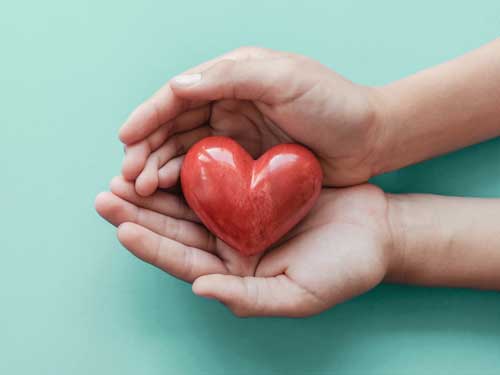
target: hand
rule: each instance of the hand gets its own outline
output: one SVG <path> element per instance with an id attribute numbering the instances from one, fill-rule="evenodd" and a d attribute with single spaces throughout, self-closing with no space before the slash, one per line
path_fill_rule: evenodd
<path id="1" fill-rule="evenodd" d="M 198 221 L 194 213 L 176 196 L 159 191 L 148 197 L 142 197 L 136 193 L 133 184 L 118 176 L 111 182 L 111 192 L 100 194 L 96 200 L 96 209 L 107 220 L 118 227 L 118 237 L 122 244 L 138 257 L 187 282 L 193 282 L 193 293 L 221 301 L 239 316 L 279 316 L 300 317 L 318 313 L 334 305 L 368 290 L 381 282 L 387 272 L 392 254 L 392 238 L 387 216 L 387 200 L 383 192 L 375 186 L 365 185 L 342 189 L 324 189 L 315 207 L 305 219 L 295 228 L 273 249 L 262 255 L 248 258 L 239 255 L 207 231 Z"/>
<path id="2" fill-rule="evenodd" d="M 325 175 L 324 186 L 347 186 L 367 181 L 374 174 L 376 150 L 379 143 L 380 129 L 376 121 L 378 95 L 375 89 L 357 85 L 345 79 L 326 67 L 306 57 L 258 48 L 241 48 L 191 70 L 188 75 L 177 76 L 133 112 L 120 131 L 120 138 L 126 145 L 126 153 L 122 173 L 127 180 L 136 180 L 136 191 L 146 197 L 159 187 L 168 188 L 177 181 L 183 155 L 192 144 L 209 135 L 222 135 L 232 137 L 256 158 L 269 148 L 280 143 L 298 142 L 307 146 L 315 152 L 321 163 Z"/>

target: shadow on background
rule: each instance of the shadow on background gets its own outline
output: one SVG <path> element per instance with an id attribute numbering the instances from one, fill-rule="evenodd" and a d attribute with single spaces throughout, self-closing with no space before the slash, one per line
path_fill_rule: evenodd
<path id="1" fill-rule="evenodd" d="M 373 178 L 372 182 L 378 185 L 388 192 L 399 193 L 426 193 L 463 196 L 492 197 L 499 197 L 500 183 L 498 177 L 500 173 L 500 162 L 492 163 L 487 161 L 500 161 L 500 137 L 464 149 L 405 168 Z M 490 180 L 486 176 L 491 176 Z"/>
<path id="2" fill-rule="evenodd" d="M 497 293 L 471 291 L 384 286 L 311 319 L 236 319 L 219 304 L 192 296 L 190 287 L 131 257 L 117 242 L 114 228 L 98 219 L 92 207 L 93 198 L 120 169 L 123 148 L 116 138 L 118 127 L 134 107 L 155 91 L 170 77 L 191 66 L 242 45 L 258 45 L 301 53 L 321 61 L 355 82 L 379 86 L 474 49 L 498 36 L 499 0 L 477 2 L 435 1 L 404 2 L 320 1 L 227 1 L 205 2 L 144 0 L 140 2 L 51 0 L 47 2 L 6 1 L 0 13 L 0 37 L 3 52 L 0 73 L 2 110 L 0 159 L 2 163 L 2 227 L 0 287 L 0 374 L 264 374 L 268 373 L 417 374 L 499 374 L 500 362 L 500 299 Z M 495 197 L 500 191 L 500 140 L 493 141 L 373 179 L 375 183 L 392 192 L 424 192 Z"/>
<path id="3" fill-rule="evenodd" d="M 471 356 L 467 363 L 473 368 L 487 367 L 484 356 L 481 363 L 475 363 L 471 352 L 461 354 L 456 345 L 457 340 L 467 342 L 481 337 L 481 343 L 500 348 L 500 294 L 496 292 L 481 292 L 461 289 L 425 288 L 394 285 L 383 285 L 362 296 L 333 308 L 321 315 L 305 319 L 258 318 L 238 319 L 217 302 L 204 300 L 192 295 L 189 285 L 179 286 L 181 282 L 156 270 L 151 272 L 133 272 L 138 265 L 134 263 L 127 275 L 127 283 L 133 283 L 137 292 L 129 295 L 124 310 L 136 324 L 127 328 L 135 331 L 132 335 L 141 335 L 154 342 L 162 341 L 167 354 L 170 345 L 175 345 L 177 351 L 185 344 L 184 355 L 176 357 L 179 367 L 201 372 L 208 368 L 217 368 L 223 373 L 239 374 L 266 373 L 315 373 L 324 371 L 344 373 L 364 372 L 368 365 L 374 372 L 406 367 L 409 373 L 425 369 L 425 357 L 431 360 L 437 356 L 452 369 L 458 355 Z M 500 160 L 500 141 L 499 139 L 383 176 L 377 177 L 374 182 L 392 192 L 429 192 L 460 195 L 464 192 L 478 192 L 479 197 L 499 190 L 497 185 L 475 187 L 475 174 L 486 174 L 478 159 L 493 158 Z M 194 354 L 208 349 L 211 355 L 199 362 Z M 172 362 L 156 359 L 165 372 L 169 370 Z M 500 173 L 500 163 L 494 169 L 491 173 Z M 128 278 L 135 274 L 142 277 L 135 280 Z M 427 176 L 424 183 L 420 182 L 423 174 Z M 449 162 L 448 158 L 455 158 L 454 163 Z M 428 178 L 434 173 L 435 179 Z"/>
<path id="4" fill-rule="evenodd" d="M 456 346 L 451 352 L 447 341 L 470 340 L 477 336 L 500 348 L 500 314 L 499 293 L 451 289 L 424 288 L 393 285 L 383 285 L 366 294 L 314 317 L 306 319 L 258 318 L 241 319 L 236 318 L 218 302 L 203 300 L 195 296 L 189 299 L 190 286 L 172 288 L 171 284 L 180 282 L 166 275 L 162 286 L 149 284 L 145 279 L 141 285 L 143 291 L 130 300 L 126 313 L 132 315 L 137 324 L 127 328 L 133 330 L 132 335 L 145 335 L 153 342 L 163 341 L 167 348 L 172 336 L 177 338 L 177 351 L 185 344 L 186 357 L 176 359 L 185 362 L 180 367 L 203 372 L 204 368 L 219 369 L 220 373 L 237 374 L 268 373 L 315 373 L 323 370 L 354 373 L 365 370 L 368 363 L 375 372 L 392 369 L 397 365 L 409 366 L 409 374 L 413 365 L 422 372 L 422 358 L 430 348 L 429 356 L 457 356 Z M 188 354 L 209 349 L 210 353 L 209 362 L 198 363 Z M 168 371 L 171 367 L 171 361 L 158 360 L 158 364 Z M 431 337 L 435 340 L 432 347 L 427 343 Z M 399 347 L 397 352 L 393 352 L 395 343 Z"/>

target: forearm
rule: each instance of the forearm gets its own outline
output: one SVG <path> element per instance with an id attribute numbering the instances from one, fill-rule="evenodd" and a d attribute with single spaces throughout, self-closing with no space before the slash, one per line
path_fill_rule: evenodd
<path id="1" fill-rule="evenodd" d="M 500 199 L 490 199 L 447 197 L 432 195 L 389 195 L 389 219 L 392 230 L 392 261 L 386 281 L 411 284 L 441 286 L 465 287 L 500 290 Z"/>
<path id="2" fill-rule="evenodd" d="M 378 89 L 379 104 L 380 142 L 379 158 L 374 169 L 377 174 L 393 170 L 500 135 L 500 38 L 491 43 L 461 57 Z"/>

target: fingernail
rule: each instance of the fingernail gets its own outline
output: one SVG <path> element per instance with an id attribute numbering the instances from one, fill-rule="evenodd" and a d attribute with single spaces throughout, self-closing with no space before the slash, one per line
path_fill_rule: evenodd
<path id="1" fill-rule="evenodd" d="M 194 84 L 201 80 L 201 74 L 199 73 L 195 73 L 197 74 L 193 74 L 179 75 L 173 78 L 172 80 L 175 84 L 183 86 L 186 86 Z"/>

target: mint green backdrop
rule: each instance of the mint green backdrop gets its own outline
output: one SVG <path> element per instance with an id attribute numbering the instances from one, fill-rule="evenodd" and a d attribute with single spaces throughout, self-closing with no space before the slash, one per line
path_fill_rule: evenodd
<path id="1" fill-rule="evenodd" d="M 134 258 L 117 243 L 114 229 L 97 216 L 93 209 L 94 195 L 106 188 L 110 178 L 118 172 L 123 152 L 115 133 L 129 112 L 171 76 L 190 66 L 241 45 L 260 45 L 309 55 L 359 83 L 383 84 L 464 53 L 498 36 L 500 28 L 500 1 L 271 1 L 86 1 L 11 1 L 0 4 L 0 159 L 2 168 L 0 194 L 0 374 L 359 374 L 500 373 L 500 294 L 493 292 L 384 286 L 311 319 L 236 319 L 218 303 L 193 297 L 189 286 Z M 500 140 L 495 140 L 375 179 L 386 191 L 421 192 L 478 196 L 500 196 Z"/>

